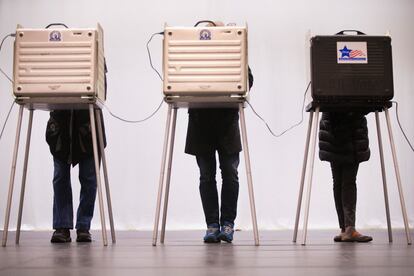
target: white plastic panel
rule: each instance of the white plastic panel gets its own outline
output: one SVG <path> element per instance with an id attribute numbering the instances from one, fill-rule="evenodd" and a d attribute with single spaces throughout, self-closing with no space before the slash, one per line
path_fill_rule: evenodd
<path id="1" fill-rule="evenodd" d="M 246 27 L 225 26 L 227 27 L 166 27 L 164 34 L 164 93 L 167 95 L 211 95 L 234 94 L 244 95 L 247 91 L 247 31 Z"/>
<path id="2" fill-rule="evenodd" d="M 104 71 L 102 29 L 98 25 L 98 29 L 33 29 L 17 28 L 16 33 L 14 56 L 14 93 L 16 97 L 57 97 L 80 96 L 96 96 L 104 100 L 105 96 L 103 92 L 104 88 Z"/>

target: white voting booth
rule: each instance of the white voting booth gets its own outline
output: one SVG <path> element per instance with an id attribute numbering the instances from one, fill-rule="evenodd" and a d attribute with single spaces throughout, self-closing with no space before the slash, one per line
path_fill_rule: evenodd
<path id="1" fill-rule="evenodd" d="M 168 106 L 168 110 L 163 150 L 153 236 L 153 245 L 157 244 L 162 199 L 164 198 L 160 243 L 164 243 L 173 154 L 177 113 L 178 108 L 186 107 L 195 108 L 228 107 L 239 108 L 240 121 L 251 211 L 255 244 L 259 245 L 259 242 L 251 170 L 244 111 L 244 103 L 249 94 L 248 77 L 247 26 L 197 26 L 206 21 L 200 21 L 193 27 L 174 27 L 166 26 L 164 31 L 163 52 L 163 85 L 164 99 Z"/>
<path id="2" fill-rule="evenodd" d="M 98 193 L 98 198 L 102 228 L 103 244 L 107 245 L 107 239 L 105 217 L 98 150 L 101 155 L 111 232 L 113 242 L 115 242 L 115 235 L 109 186 L 103 138 L 101 105 L 105 100 L 105 69 L 103 35 L 103 30 L 98 23 L 97 28 L 77 29 L 68 28 L 62 24 L 52 24 L 44 29 L 34 29 L 17 26 L 14 47 L 14 78 L 13 91 L 16 103 L 20 105 L 11 170 L 8 196 L 4 226 L 2 245 L 6 247 L 13 191 L 21 128 L 24 108 L 29 109 L 29 117 L 23 169 L 22 182 L 16 236 L 16 244 L 19 242 L 30 145 L 31 132 L 34 110 L 79 109 L 85 109 L 89 110 L 92 134 L 93 146 Z M 67 28 L 56 27 L 60 25 Z"/>

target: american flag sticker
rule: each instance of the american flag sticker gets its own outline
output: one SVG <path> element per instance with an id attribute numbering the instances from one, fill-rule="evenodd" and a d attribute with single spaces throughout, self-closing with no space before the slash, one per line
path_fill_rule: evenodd
<path id="1" fill-rule="evenodd" d="M 339 41 L 341 42 L 337 42 L 337 60 L 338 64 L 368 64 L 367 42 L 349 42 Z"/>

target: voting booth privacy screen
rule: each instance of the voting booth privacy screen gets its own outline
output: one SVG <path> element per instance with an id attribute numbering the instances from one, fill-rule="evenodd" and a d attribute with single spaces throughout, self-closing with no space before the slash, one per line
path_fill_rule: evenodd
<path id="1" fill-rule="evenodd" d="M 385 36 L 349 35 L 334 35 L 332 36 L 316 36 L 311 38 L 311 70 L 312 96 L 314 101 L 327 102 L 383 102 L 392 99 L 394 93 L 393 84 L 391 37 Z"/>
<path id="2" fill-rule="evenodd" d="M 164 81 L 163 90 L 165 95 L 170 96 L 225 95 L 244 95 L 248 92 L 247 77 L 248 70 L 247 55 L 247 28 L 236 26 L 204 27 L 170 27 L 166 26 L 164 33 L 163 56 Z"/>
<path id="3" fill-rule="evenodd" d="M 49 97 L 90 97 L 105 100 L 104 65 L 103 31 L 99 24 L 96 28 L 84 29 L 59 28 L 41 29 L 36 29 L 24 28 L 20 26 L 17 27 L 14 48 L 14 81 L 13 92 L 16 97 L 32 98 Z"/>

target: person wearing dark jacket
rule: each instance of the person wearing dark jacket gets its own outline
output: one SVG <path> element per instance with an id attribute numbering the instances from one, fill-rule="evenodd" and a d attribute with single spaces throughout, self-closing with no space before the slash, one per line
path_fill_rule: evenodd
<path id="1" fill-rule="evenodd" d="M 236 217 L 239 188 L 238 174 L 239 154 L 242 149 L 240 136 L 239 123 L 239 116 L 237 108 L 207 108 L 205 109 L 188 109 L 189 117 L 185 151 L 188 154 L 195 155 L 200 172 L 200 178 L 199 187 L 207 228 L 206 234 L 203 242 L 212 243 L 223 241 L 230 242 L 233 240 L 234 228 L 234 222 Z M 219 204 L 218 193 L 216 183 L 216 152 L 217 150 L 220 166 L 222 179 L 221 200 L 221 208 L 219 212 Z M 249 89 L 253 84 L 253 76 L 249 68 L 248 72 L 249 80 Z"/>
<path id="2" fill-rule="evenodd" d="M 75 228 L 77 229 L 77 242 L 91 242 L 92 240 L 89 230 L 94 211 L 94 207 L 97 188 L 95 166 L 93 152 L 92 135 L 88 110 L 56 110 L 50 112 L 50 118 L 47 124 L 46 135 L 46 140 L 53 156 L 54 168 L 53 187 L 54 191 L 53 212 L 53 227 L 55 230 L 51 239 L 51 243 L 62 243 L 71 241 L 70 233 L 70 229 L 73 229 L 73 211 L 72 194 L 70 172 L 70 167 L 79 164 L 79 180 L 81 185 L 80 200 L 77 212 L 77 220 Z"/>
<path id="3" fill-rule="evenodd" d="M 355 228 L 355 221 L 357 194 L 356 181 L 359 163 L 369 160 L 370 156 L 367 122 L 364 113 L 350 112 L 324 112 L 320 121 L 319 142 L 320 151 L 319 156 L 321 160 L 330 162 L 333 179 L 333 190 L 335 203 L 341 234 L 335 237 L 333 241 L 340 242 L 368 242 L 372 240 L 372 237 L 363 235 L 357 232 Z"/>

